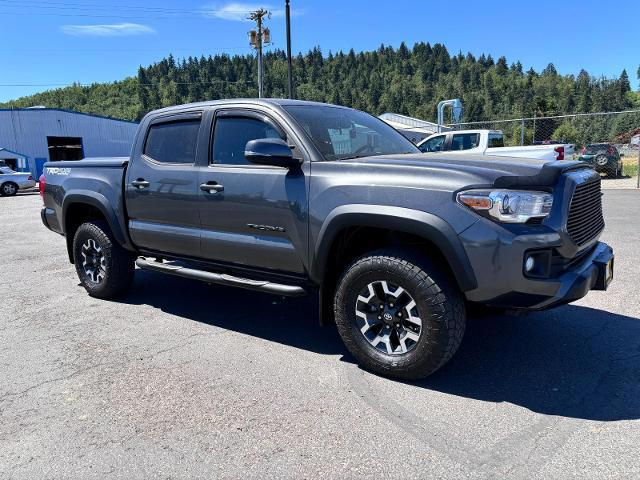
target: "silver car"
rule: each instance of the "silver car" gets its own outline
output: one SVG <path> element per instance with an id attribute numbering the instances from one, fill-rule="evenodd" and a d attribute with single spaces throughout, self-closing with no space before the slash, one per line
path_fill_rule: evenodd
<path id="1" fill-rule="evenodd" d="M 14 171 L 8 167 L 0 167 L 0 196 L 11 196 L 16 195 L 19 190 L 24 190 L 34 188 L 36 183 L 31 174 L 27 173 L 19 173 Z"/>

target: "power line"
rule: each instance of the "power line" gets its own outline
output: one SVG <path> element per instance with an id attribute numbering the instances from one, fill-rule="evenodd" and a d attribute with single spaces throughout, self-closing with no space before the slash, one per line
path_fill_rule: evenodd
<path id="1" fill-rule="evenodd" d="M 252 10 L 236 9 L 216 9 L 212 8 L 190 9 L 171 9 L 156 7 L 143 7 L 124 5 L 116 5 L 104 6 L 73 3 L 43 4 L 28 2 L 16 2 L 16 0 L 0 0 L 0 8 L 4 9 L 1 13 L 7 15 L 15 15 L 68 17 L 105 18 L 130 19 L 134 18 L 149 19 L 203 18 L 218 15 L 249 15 Z M 109 14 L 114 10 L 121 14 Z M 20 4 L 14 6 L 14 2 Z"/>
<path id="2" fill-rule="evenodd" d="M 189 9 L 183 9 L 159 7 L 153 7 L 118 4 L 105 6 L 105 5 L 83 3 L 71 2 L 24 1 L 20 0 L 0 0 L 0 4 L 9 4 L 8 7 L 13 7 L 13 4 L 18 4 L 22 7 L 30 7 L 56 9 L 85 8 L 92 10 L 111 10 L 115 9 L 136 10 L 148 12 L 175 13 L 192 13 L 197 10 Z"/>
<path id="3" fill-rule="evenodd" d="M 122 83 L 126 80 L 121 80 L 113 82 L 75 83 L 53 83 L 31 84 L 0 84 L 0 87 L 74 87 L 72 86 L 85 87 L 100 86 L 111 85 L 115 83 Z M 223 80 L 219 80 L 192 82 L 176 82 L 170 81 L 166 83 L 137 83 L 137 85 L 146 86 L 177 85 L 191 85 L 214 84 L 220 83 L 231 84 L 242 84 L 253 85 L 253 81 L 243 81 L 245 80 L 233 81 Z M 132 79 L 136 77 L 128 77 Z"/>
<path id="4" fill-rule="evenodd" d="M 251 9 L 222 9 L 210 8 L 188 9 L 157 7 L 140 6 L 120 4 L 104 6 L 104 5 L 82 3 L 68 2 L 26 1 L 18 0 L 0 0 L 0 6 L 7 8 L 17 8 L 24 9 L 24 7 L 57 10 L 77 10 L 78 8 L 93 11 L 112 11 L 116 9 L 120 11 L 124 10 L 144 12 L 173 14 L 180 13 L 190 14 L 225 13 L 249 14 Z M 12 4 L 18 4 L 16 7 Z"/>
<path id="5" fill-rule="evenodd" d="M 213 11 L 204 11 L 198 15 L 184 15 L 180 14 L 176 15 L 154 16 L 139 15 L 134 13 L 129 15 L 112 15 L 90 14 L 83 14 L 77 13 L 73 14 L 57 13 L 45 13 L 18 11 L 14 12 L 8 11 L 0 11 L 1 15 L 32 16 L 70 17 L 75 18 L 94 18 L 117 19 L 151 19 L 155 20 L 196 19 L 207 19 L 209 14 L 213 14 Z M 232 12 L 235 13 L 249 13 L 249 11 L 245 12 Z M 222 13 L 233 13 L 228 11 L 221 12 Z"/>
<path id="6" fill-rule="evenodd" d="M 226 8 L 222 9 L 210 8 L 188 9 L 180 8 L 152 7 L 124 4 L 107 5 L 90 3 L 64 2 L 49 2 L 37 0 L 30 0 L 26 1 L 20 0 L 0 0 L 0 4 L 17 4 L 21 7 L 30 7 L 56 9 L 82 8 L 86 8 L 90 10 L 106 10 L 110 11 L 115 8 L 119 10 L 136 10 L 144 12 L 177 13 L 199 13 L 203 12 L 224 13 L 250 13 L 252 9 L 236 9 Z M 6 5 L 7 7 L 14 8 L 13 5 Z"/>
<path id="7" fill-rule="evenodd" d="M 185 48 L 162 48 L 160 47 L 152 49 L 138 48 L 107 48 L 99 49 L 95 48 L 89 49 L 57 48 L 0 48 L 0 51 L 23 52 L 30 52 L 34 53 L 41 52 L 87 52 L 91 53 L 110 52 L 164 52 L 193 51 L 199 49 L 208 52 L 212 51 L 217 52 L 221 52 L 239 50 L 251 50 L 251 47 L 247 46 L 222 47 L 212 48 L 198 46 L 199 47 Z"/>

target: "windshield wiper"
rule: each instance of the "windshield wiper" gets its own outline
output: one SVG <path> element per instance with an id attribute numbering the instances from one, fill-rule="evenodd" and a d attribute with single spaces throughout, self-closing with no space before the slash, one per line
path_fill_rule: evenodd
<path id="1" fill-rule="evenodd" d="M 348 160 L 362 158 L 371 156 L 373 155 L 365 154 L 358 154 L 360 155 L 355 155 L 343 157 L 338 158 L 337 160 Z"/>

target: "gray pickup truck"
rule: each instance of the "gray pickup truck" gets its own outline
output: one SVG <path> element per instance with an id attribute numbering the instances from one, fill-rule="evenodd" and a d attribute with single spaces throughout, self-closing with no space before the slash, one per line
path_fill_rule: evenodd
<path id="1" fill-rule="evenodd" d="M 90 295 L 105 299 L 121 293 L 132 283 L 135 266 L 162 273 L 289 296 L 318 294 L 321 323 L 335 323 L 347 348 L 364 368 L 390 377 L 412 379 L 429 376 L 455 354 L 464 334 L 467 306 L 477 304 L 509 309 L 540 310 L 571 302 L 594 290 L 605 290 L 613 277 L 613 249 L 597 240 L 604 229 L 599 175 L 583 163 L 421 153 L 412 143 L 382 121 L 357 110 L 318 103 L 286 100 L 228 100 L 178 106 L 151 112 L 142 120 L 130 157 L 46 163 L 42 183 L 44 206 L 40 214 L 46 227 L 65 236 L 69 258 L 75 265 L 81 282 Z"/>

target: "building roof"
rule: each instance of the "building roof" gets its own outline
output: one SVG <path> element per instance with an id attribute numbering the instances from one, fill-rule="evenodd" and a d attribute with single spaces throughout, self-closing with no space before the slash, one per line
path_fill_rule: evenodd
<path id="1" fill-rule="evenodd" d="M 24 154 L 8 149 L 4 147 L 0 147 L 0 153 L 5 152 L 6 152 L 10 154 L 16 155 L 20 157 L 28 158 L 28 155 Z"/>
<path id="2" fill-rule="evenodd" d="M 58 108 L 38 107 L 29 107 L 27 108 L 0 108 L 0 112 L 30 112 L 32 113 L 46 111 L 55 111 L 74 114 L 81 115 L 98 118 L 121 122 L 138 124 L 137 121 L 121 119 L 113 117 L 91 113 L 81 112 L 73 110 L 67 109 Z"/>
<path id="3" fill-rule="evenodd" d="M 426 134 L 438 133 L 438 124 L 420 119 L 389 112 L 385 112 L 379 116 L 379 118 L 398 130 Z M 451 128 L 444 126 L 440 126 L 440 131 L 446 131 L 451 130 Z"/>

